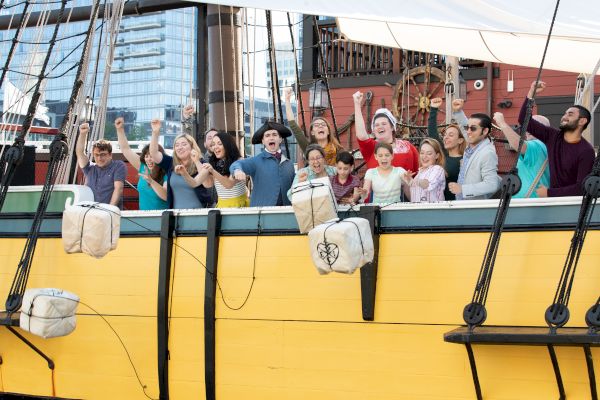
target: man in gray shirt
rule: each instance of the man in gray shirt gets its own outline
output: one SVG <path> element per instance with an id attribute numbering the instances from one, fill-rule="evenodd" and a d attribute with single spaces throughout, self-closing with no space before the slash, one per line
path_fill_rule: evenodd
<path id="1" fill-rule="evenodd" d="M 77 161 L 86 178 L 86 185 L 91 188 L 96 202 L 109 204 L 117 206 L 122 209 L 123 205 L 122 198 L 124 183 L 127 173 L 127 168 L 123 161 L 112 159 L 112 147 L 109 141 L 100 140 L 95 143 L 92 148 L 93 157 L 95 162 L 91 163 L 88 157 L 85 153 L 85 146 L 89 132 L 89 123 L 83 123 L 79 128 L 79 136 L 76 147 Z"/>

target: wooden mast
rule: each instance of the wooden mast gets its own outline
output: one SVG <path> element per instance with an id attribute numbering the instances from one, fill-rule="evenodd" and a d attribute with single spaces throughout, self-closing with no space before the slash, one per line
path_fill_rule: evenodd
<path id="1" fill-rule="evenodd" d="M 240 13 L 239 8 L 214 5 L 208 5 L 207 10 L 208 42 L 208 125 L 220 131 L 225 131 L 235 137 L 239 148 L 242 153 L 244 149 L 243 109 L 242 70 L 241 37 L 242 33 Z"/>

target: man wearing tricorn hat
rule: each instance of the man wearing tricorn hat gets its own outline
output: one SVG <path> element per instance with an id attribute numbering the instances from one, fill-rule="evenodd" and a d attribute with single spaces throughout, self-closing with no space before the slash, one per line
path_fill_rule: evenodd
<path id="1" fill-rule="evenodd" d="M 261 153 L 253 157 L 236 161 L 230 167 L 230 172 L 236 180 L 245 180 L 247 175 L 252 178 L 253 184 L 250 207 L 291 205 L 286 194 L 292 183 L 294 176 L 294 167 L 292 162 L 281 153 L 280 146 L 284 137 L 288 137 L 292 134 L 290 130 L 282 124 L 272 121 L 267 121 L 255 133 L 252 138 L 252 144 L 258 144 L 262 143 L 264 147 Z"/>

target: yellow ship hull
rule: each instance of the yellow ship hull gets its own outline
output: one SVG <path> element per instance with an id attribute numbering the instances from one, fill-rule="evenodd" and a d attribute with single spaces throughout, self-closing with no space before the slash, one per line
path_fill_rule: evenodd
<path id="1" fill-rule="evenodd" d="M 319 275 L 312 264 L 306 235 L 240 235 L 219 237 L 215 330 L 215 399 L 474 399 L 476 395 L 465 346 L 444 342 L 443 335 L 463 324 L 462 310 L 471 297 L 489 234 L 484 232 L 381 233 L 374 321 L 367 322 L 362 319 L 360 273 Z M 21 333 L 55 362 L 55 370 L 7 329 L 0 329 L 0 392 L 51 397 L 97 399 L 131 399 L 160 398 L 157 367 L 157 295 L 160 237 L 121 237 L 117 249 L 99 261 L 82 254 L 65 254 L 60 238 L 40 238 L 27 287 L 58 287 L 80 295 L 76 331 L 63 338 L 43 339 L 25 332 Z M 487 304 L 488 318 L 485 325 L 545 326 L 544 311 L 551 302 L 573 232 L 568 230 L 504 232 Z M 168 398 L 173 399 L 205 399 L 205 353 L 204 320 L 207 236 L 199 235 L 174 238 L 171 270 L 169 320 Z M 558 397 L 556 381 L 546 347 L 541 346 L 473 345 L 484 399 L 549 399 Z M 599 295 L 600 233 L 589 232 L 578 269 L 570 304 L 571 320 L 567 326 L 584 327 L 584 314 Z M 590 388 L 583 350 L 577 347 L 556 347 L 568 399 L 590 399 Z M 7 293 L 26 239 L 5 237 L 0 240 L 0 293 Z M 591 352 L 596 359 L 600 354 L 594 347 Z"/>

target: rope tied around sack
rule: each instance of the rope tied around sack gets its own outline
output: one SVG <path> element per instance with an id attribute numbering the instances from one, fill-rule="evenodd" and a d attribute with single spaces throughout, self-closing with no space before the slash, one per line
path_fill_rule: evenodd
<path id="1" fill-rule="evenodd" d="M 362 254 L 365 255 L 365 251 L 362 236 L 360 233 L 360 229 L 357 224 L 353 221 L 347 220 L 339 220 L 335 221 L 325 228 L 323 232 L 323 242 L 317 243 L 317 251 L 321 259 L 333 270 L 332 266 L 334 265 L 337 260 L 339 256 L 339 247 L 336 243 L 328 242 L 326 235 L 328 229 L 335 225 L 343 222 L 352 223 L 356 227 L 361 247 Z"/>
<path id="2" fill-rule="evenodd" d="M 311 224 L 314 229 L 315 226 L 313 202 L 314 188 L 326 186 L 329 190 L 330 196 L 335 199 L 335 194 L 334 194 L 331 186 L 324 183 L 318 182 L 308 181 L 308 184 L 294 187 L 291 192 L 292 196 L 297 193 L 299 193 L 306 190 L 311 189 L 310 205 L 311 207 Z"/>

